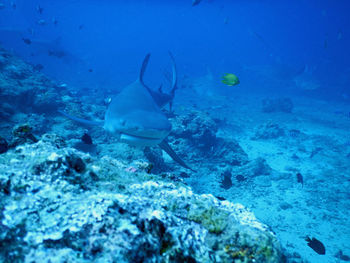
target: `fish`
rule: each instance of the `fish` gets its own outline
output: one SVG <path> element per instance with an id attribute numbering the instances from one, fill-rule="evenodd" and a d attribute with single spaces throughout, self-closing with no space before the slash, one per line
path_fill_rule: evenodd
<path id="1" fill-rule="evenodd" d="M 154 146 L 158 146 L 162 149 L 176 162 L 184 168 L 192 170 L 175 152 L 167 142 L 167 137 L 171 131 L 172 125 L 155 101 L 148 90 L 143 84 L 143 77 L 151 54 L 147 54 L 143 61 L 139 76 L 137 80 L 129 85 L 123 88 L 120 93 L 113 97 L 106 110 L 104 120 L 92 121 L 72 116 L 63 111 L 59 110 L 59 113 L 72 120 L 80 123 L 86 125 L 100 126 L 105 130 L 117 137 L 120 142 L 124 142 L 130 145 L 141 147 Z"/>
<path id="2" fill-rule="evenodd" d="M 309 242 L 306 244 L 311 248 L 317 253 L 321 255 L 325 255 L 326 251 L 324 244 L 322 242 L 315 238 L 310 239 L 310 237 L 306 237 L 305 240 L 305 241 Z"/>
<path id="3" fill-rule="evenodd" d="M 78 65 L 84 65 L 85 63 L 84 61 L 72 53 L 62 45 L 62 41 L 60 37 L 52 41 L 50 41 L 39 39 L 31 39 L 32 44 L 31 45 L 31 50 L 33 54 L 38 55 L 47 55 L 50 57 L 60 59 L 65 63 L 67 64 Z"/>
<path id="4" fill-rule="evenodd" d="M 343 254 L 343 253 L 340 249 L 335 255 L 335 257 L 341 260 L 346 261 L 350 261 L 350 256 Z"/>
<path id="5" fill-rule="evenodd" d="M 36 7 L 37 12 L 40 14 L 42 14 L 44 9 L 39 5 Z"/>
<path id="6" fill-rule="evenodd" d="M 81 138 L 82 142 L 86 144 L 91 145 L 93 144 L 91 136 L 86 133 L 84 133 L 84 134 Z"/>
<path id="7" fill-rule="evenodd" d="M 201 1 L 202 0 L 192 0 L 192 6 L 194 6 L 198 5 Z"/>
<path id="8" fill-rule="evenodd" d="M 304 180 L 303 182 L 303 177 L 301 173 L 297 173 L 296 175 L 297 179 L 297 181 L 299 184 L 300 182 L 303 188 Z"/>
<path id="9" fill-rule="evenodd" d="M 33 42 L 28 38 L 22 38 L 23 42 L 28 45 L 29 45 Z"/>
<path id="10" fill-rule="evenodd" d="M 81 25 L 79 25 L 78 29 L 81 30 L 85 27 L 84 26 L 82 23 Z"/>
<path id="11" fill-rule="evenodd" d="M 52 19 L 52 23 L 56 26 L 58 23 L 58 21 L 56 17 L 53 17 Z"/>
<path id="12" fill-rule="evenodd" d="M 51 49 L 53 50 L 48 50 L 48 55 L 51 56 L 59 58 L 62 58 L 66 56 L 67 55 L 65 51 L 61 50 L 55 50 Z"/>
<path id="13" fill-rule="evenodd" d="M 230 73 L 226 73 L 223 77 L 222 82 L 223 83 L 229 86 L 233 86 L 239 84 L 240 82 L 238 78 L 235 74 Z"/>
<path id="14" fill-rule="evenodd" d="M 46 21 L 47 20 L 41 19 L 37 21 L 38 26 L 39 25 L 43 25 L 42 26 L 47 24 Z"/>
<path id="15" fill-rule="evenodd" d="M 16 3 L 15 2 L 11 2 L 10 4 L 13 9 L 16 9 L 17 7 Z"/>
<path id="16" fill-rule="evenodd" d="M 170 51 L 168 52 L 172 62 L 172 81 L 170 93 L 164 93 L 161 86 L 158 90 L 158 91 L 153 90 L 148 87 L 145 83 L 141 83 L 148 91 L 154 100 L 160 108 L 162 108 L 166 105 L 169 104 L 169 108 L 171 112 L 174 98 L 175 96 L 175 92 L 177 89 L 177 73 L 175 60 L 173 55 Z M 145 58 L 148 63 L 149 57 L 149 56 Z"/>

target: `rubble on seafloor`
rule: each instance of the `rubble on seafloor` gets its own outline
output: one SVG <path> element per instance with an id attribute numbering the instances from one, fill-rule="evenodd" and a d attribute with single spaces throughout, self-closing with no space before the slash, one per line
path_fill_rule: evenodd
<path id="1" fill-rule="evenodd" d="M 269 121 L 265 123 L 256 128 L 256 130 L 254 136 L 251 138 L 255 140 L 264 139 L 275 139 L 281 137 L 285 135 L 285 131 L 279 124 Z"/>
<path id="2" fill-rule="evenodd" d="M 140 166 L 133 169 L 119 161 L 106 156 L 97 159 L 71 148 L 65 148 L 63 139 L 55 135 L 46 134 L 36 143 L 20 145 L 0 155 L 0 261 L 23 262 L 97 262 L 232 262 L 236 260 L 242 262 L 281 262 L 283 257 L 279 243 L 267 226 L 257 221 L 253 214 L 241 205 L 219 200 L 211 195 L 198 195 L 192 192 L 190 188 L 181 183 L 149 173 Z"/>

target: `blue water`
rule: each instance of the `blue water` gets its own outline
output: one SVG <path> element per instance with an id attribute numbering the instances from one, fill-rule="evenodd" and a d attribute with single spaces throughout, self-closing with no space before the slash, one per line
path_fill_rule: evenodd
<path id="1" fill-rule="evenodd" d="M 280 174 L 270 179 L 266 176 L 241 184 L 237 183 L 229 190 L 220 188 L 218 178 L 223 169 L 212 164 L 210 154 L 198 165 L 194 160 L 186 159 L 192 168 L 200 167 L 203 176 L 190 175 L 187 183 L 200 193 L 209 193 L 242 203 L 252 209 L 259 219 L 273 228 L 289 253 L 300 253 L 300 257 L 311 262 L 343 262 L 334 258 L 339 251 L 350 256 L 349 226 L 345 223 L 349 216 L 349 177 L 350 81 L 350 1 L 302 0 L 285 1 L 261 0 L 202 0 L 197 6 L 192 6 L 192 0 L 154 1 L 148 0 L 130 1 L 84 0 L 58 1 L 0 0 L 0 45 L 16 54 L 33 65 L 41 64 L 43 73 L 88 97 L 96 90 L 105 90 L 108 95 L 115 93 L 137 78 L 143 58 L 148 53 L 152 54 L 145 76 L 145 82 L 152 87 L 163 85 L 166 90 L 170 86 L 165 77 L 171 73 L 171 61 L 167 51 L 173 52 L 176 61 L 179 85 L 175 98 L 175 112 L 178 116 L 189 114 L 186 103 L 190 102 L 192 108 L 201 112 L 200 117 L 206 116 L 203 112 L 209 112 L 210 117 L 219 119 L 216 136 L 237 141 L 250 159 L 264 158 L 269 166 Z M 327 245 L 327 257 L 318 256 L 305 245 L 305 235 L 315 235 Z M 262 111 L 261 102 L 267 98 L 273 104 L 286 97 L 291 110 L 280 109 L 287 105 L 277 105 L 278 110 Z M 220 82 L 224 73 L 235 73 L 240 80 L 240 84 L 230 88 Z M 304 175 L 305 185 L 297 184 L 295 177 L 297 171 Z M 271 137 L 257 136 L 260 130 Z M 92 117 L 97 114 L 92 110 L 85 115 Z M 283 135 L 274 134 L 280 129 L 286 131 Z M 77 131 L 72 131 L 72 137 L 78 140 Z M 181 154 L 186 158 L 187 152 Z"/>
<path id="2" fill-rule="evenodd" d="M 284 75 L 290 76 L 303 70 L 306 64 L 322 83 L 322 91 L 331 91 L 336 96 L 348 91 L 349 79 L 350 38 L 349 25 L 347 17 L 350 3 L 346 1 L 243 1 L 203 0 L 199 5 L 192 7 L 191 0 L 173 1 L 24 1 L 11 1 L 3 0 L 5 7 L 0 12 L 0 28 L 11 28 L 21 33 L 0 33 L 0 40 L 5 47 L 11 48 L 30 62 L 43 64 L 45 73 L 82 88 L 116 86 L 124 84 L 135 78 L 135 74 L 145 53 L 152 52 L 152 58 L 148 76 L 150 82 L 156 82 L 163 70 L 169 63 L 166 53 L 169 49 L 175 54 L 180 75 L 204 75 L 208 67 L 218 78 L 225 72 L 232 72 L 241 77 L 242 89 L 265 89 L 280 90 L 281 88 L 253 72 L 245 72 L 244 68 L 259 65 L 270 65 L 280 69 Z M 49 56 L 44 52 L 38 52 L 35 44 L 27 45 L 21 40 L 22 37 L 40 41 L 53 42 L 59 38 L 59 48 L 69 52 L 72 58 L 64 60 Z M 37 11 L 38 6 L 43 8 L 42 15 Z M 44 20 L 46 25 L 39 25 L 38 20 Z M 11 8 L 11 3 L 16 3 L 16 9 Z M 52 20 L 57 20 L 56 26 Z"/>

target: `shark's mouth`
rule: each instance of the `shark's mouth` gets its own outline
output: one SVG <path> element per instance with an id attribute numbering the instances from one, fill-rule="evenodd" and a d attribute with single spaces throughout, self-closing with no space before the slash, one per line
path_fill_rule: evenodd
<path id="1" fill-rule="evenodd" d="M 120 141 L 131 145 L 144 147 L 147 146 L 155 146 L 159 144 L 163 141 L 164 137 L 163 136 L 161 137 L 156 138 L 154 137 L 147 137 L 129 134 L 123 133 L 121 133 L 120 136 Z"/>

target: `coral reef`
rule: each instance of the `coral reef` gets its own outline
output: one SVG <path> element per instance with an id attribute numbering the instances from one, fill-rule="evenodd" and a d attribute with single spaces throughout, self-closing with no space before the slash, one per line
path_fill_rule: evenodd
<path id="1" fill-rule="evenodd" d="M 20 59 L 4 50 L 0 50 L 0 98 L 1 102 L 0 111 L 0 117 L 8 119 L 16 112 L 20 111 L 25 112 L 50 113 L 56 111 L 59 106 L 63 105 L 61 99 L 66 91 L 58 86 L 57 84 L 40 73 L 36 72 L 35 68 L 31 65 L 24 62 Z"/>
<path id="2" fill-rule="evenodd" d="M 196 148 L 202 151 L 210 151 L 214 147 L 216 143 L 216 139 L 217 125 L 213 119 L 209 115 L 204 112 L 200 111 L 193 111 L 186 114 L 179 116 L 174 120 L 172 122 L 173 126 L 172 135 L 175 139 L 187 139 L 191 144 L 196 146 Z"/>
<path id="3" fill-rule="evenodd" d="M 173 130 L 169 138 L 173 146 L 178 152 L 185 151 L 192 161 L 210 157 L 211 160 L 220 163 L 224 166 L 227 165 L 238 166 L 246 164 L 249 160 L 247 155 L 236 141 L 232 139 L 228 140 L 215 136 L 218 130 L 218 124 L 207 113 L 200 111 L 192 111 L 172 119 Z"/>
<path id="4" fill-rule="evenodd" d="M 241 205 L 219 200 L 211 195 L 198 195 L 192 192 L 190 188 L 180 183 L 175 183 L 141 170 L 134 172 L 118 161 L 107 156 L 97 159 L 73 149 L 64 147 L 64 140 L 55 135 L 48 134 L 36 143 L 20 145 L 0 155 L 0 249 L 0 261 L 25 262 L 205 262 L 232 262 L 236 260 L 264 262 L 281 262 L 283 256 L 277 240 L 265 225 L 257 221 L 253 214 Z"/>

